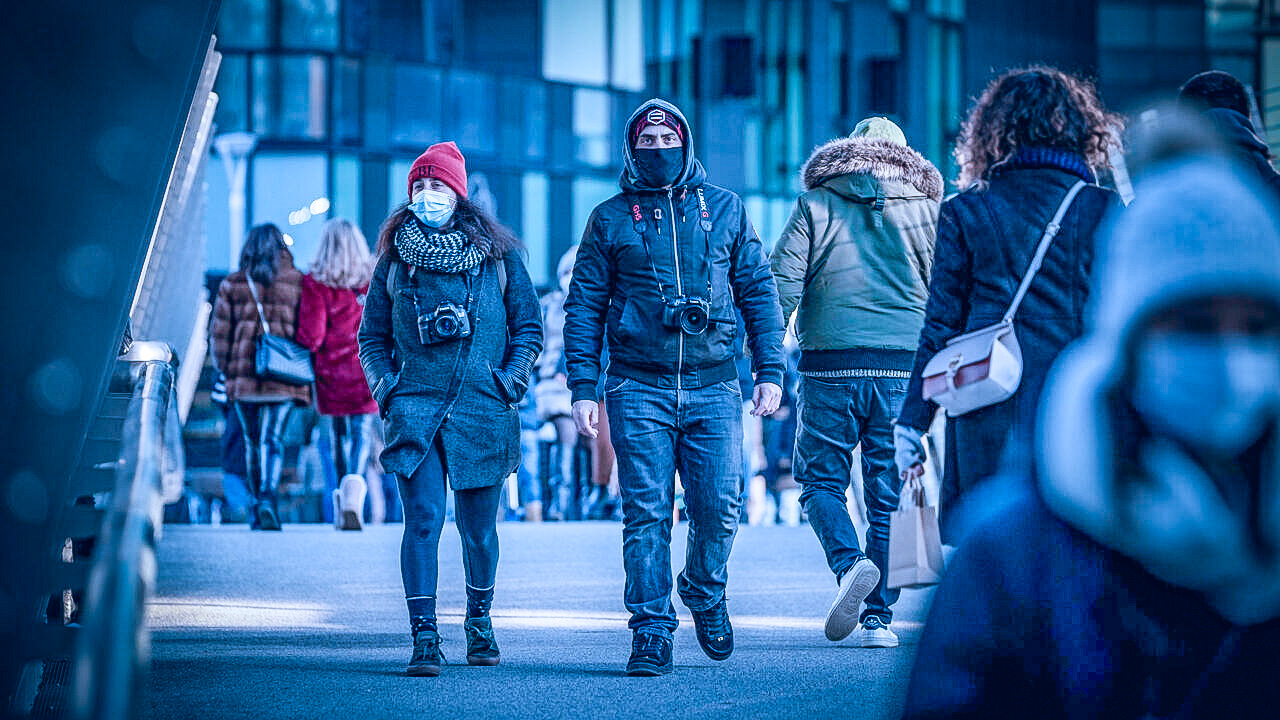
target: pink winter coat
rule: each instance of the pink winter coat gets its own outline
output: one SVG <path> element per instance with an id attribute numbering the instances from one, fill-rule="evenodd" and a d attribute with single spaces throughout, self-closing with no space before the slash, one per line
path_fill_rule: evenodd
<path id="1" fill-rule="evenodd" d="M 317 408 L 321 414 L 338 416 L 377 413 L 378 409 L 369 390 L 358 356 L 357 332 L 360 324 L 367 287 L 356 290 L 330 287 L 319 282 L 309 274 L 302 277 L 297 342 L 312 350 L 316 384 Z"/>

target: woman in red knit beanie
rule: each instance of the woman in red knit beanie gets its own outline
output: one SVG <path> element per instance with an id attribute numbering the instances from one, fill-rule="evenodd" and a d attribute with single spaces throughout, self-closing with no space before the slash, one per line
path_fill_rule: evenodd
<path id="1" fill-rule="evenodd" d="M 503 482 L 520 463 L 520 427 L 516 406 L 527 389 L 542 342 L 539 302 L 513 234 L 468 199 L 465 161 L 453 142 L 432 145 L 413 163 L 407 177 L 409 200 L 396 209 L 382 226 L 377 249 L 378 259 L 367 296 L 359 335 L 361 363 L 372 394 L 386 420 L 386 447 L 381 456 L 383 469 L 396 477 L 403 502 L 405 525 L 401 551 L 401 567 L 414 647 L 407 674 L 417 676 L 438 676 L 444 663 L 436 617 L 438 550 L 448 487 L 453 489 L 466 581 L 466 660 L 471 665 L 497 665 L 500 657 L 489 613 L 494 594 L 498 554 L 496 520 Z"/>

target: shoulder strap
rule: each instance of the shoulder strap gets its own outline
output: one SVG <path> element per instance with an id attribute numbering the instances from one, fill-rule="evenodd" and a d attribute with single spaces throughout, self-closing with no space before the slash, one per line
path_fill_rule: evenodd
<path id="1" fill-rule="evenodd" d="M 1025 274 L 1009 308 L 1002 319 L 1006 323 L 1012 322 L 1017 311 L 1042 263 L 1051 243 L 1060 229 L 1060 225 L 1066 212 L 1078 194 L 1087 184 L 1083 181 L 1077 181 L 1069 190 L 1057 209 L 1056 213 L 1046 227 L 1031 263 Z"/>
<path id="2" fill-rule="evenodd" d="M 507 273 L 505 265 L 505 260 L 502 258 L 498 258 L 496 262 L 496 268 L 497 278 L 500 295 L 505 296 L 505 292 L 507 285 Z"/>
<path id="3" fill-rule="evenodd" d="M 259 319 L 265 334 L 270 334 L 270 330 L 265 318 L 265 314 L 261 303 L 256 292 L 254 280 L 246 272 L 246 281 L 257 308 Z"/>

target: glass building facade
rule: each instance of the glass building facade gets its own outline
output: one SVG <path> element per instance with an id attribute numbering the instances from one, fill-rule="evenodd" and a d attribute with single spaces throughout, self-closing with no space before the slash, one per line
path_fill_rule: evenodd
<path id="1" fill-rule="evenodd" d="M 1280 51 L 1258 54 L 1259 1 L 1041 3 L 1005 0 L 544 0 L 223 0 L 217 40 L 224 60 L 218 82 L 217 132 L 252 132 L 258 141 L 248 161 L 245 223 L 276 222 L 292 237 L 299 265 L 309 266 L 324 218 L 341 216 L 355 219 L 372 241 L 388 210 L 406 199 L 404 179 L 412 159 L 431 143 L 453 139 L 492 195 L 497 215 L 526 241 L 535 283 L 547 284 L 560 254 L 579 238 L 592 207 L 617 191 L 623 122 L 638 103 L 655 94 L 679 104 L 692 122 L 698 153 L 714 182 L 740 193 L 766 245 L 778 237 L 799 188 L 798 171 L 814 146 L 847 132 L 866 114 L 886 114 L 902 125 L 910 142 L 953 178 L 950 149 L 969 98 L 982 88 L 991 70 L 1038 60 L 1101 76 L 1106 98 L 1174 83 L 1220 57 L 1234 72 L 1253 62 L 1251 81 L 1261 84 L 1268 58 L 1280 63 Z M 224 164 L 209 166 L 209 267 L 215 271 L 233 264 L 227 199 L 230 187 Z M 1148 73 L 1133 71 L 1133 60 L 1141 55 Z M 1262 100 L 1280 104 L 1280 91 Z"/>

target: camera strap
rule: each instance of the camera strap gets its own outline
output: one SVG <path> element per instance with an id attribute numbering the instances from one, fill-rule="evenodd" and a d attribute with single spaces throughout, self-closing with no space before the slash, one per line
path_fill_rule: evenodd
<path id="1" fill-rule="evenodd" d="M 462 273 L 464 281 L 466 285 L 467 293 L 464 308 L 469 317 L 474 300 L 474 278 L 484 266 L 483 263 L 477 267 Z M 420 315 L 422 312 L 418 302 L 418 296 L 417 292 L 418 284 L 417 273 L 419 269 L 418 266 L 406 263 L 407 272 L 413 292 L 413 296 L 415 309 Z"/>
<path id="2" fill-rule="evenodd" d="M 665 287 L 657 270 L 650 244 L 649 225 L 638 199 L 628 195 L 634 232 L 640 237 L 651 271 L 658 286 L 659 294 L 665 304 L 668 300 L 665 291 Z M 713 226 L 708 205 L 705 199 L 703 189 L 700 185 L 695 190 L 698 202 L 699 224 L 704 234 L 704 272 L 706 279 L 706 298 L 710 302 L 713 290 L 712 281 L 711 243 L 710 239 Z M 661 219 L 661 208 L 654 207 L 655 221 Z M 673 262 L 679 261 L 673 257 Z"/>

